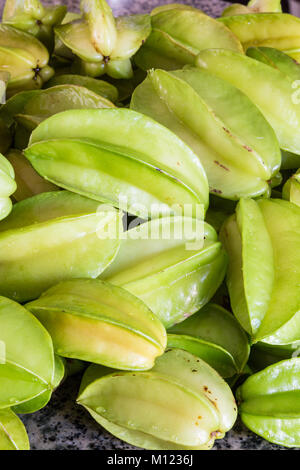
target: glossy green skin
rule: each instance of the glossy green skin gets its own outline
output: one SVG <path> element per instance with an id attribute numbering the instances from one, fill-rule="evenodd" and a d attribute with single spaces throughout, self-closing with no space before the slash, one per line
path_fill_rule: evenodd
<path id="1" fill-rule="evenodd" d="M 120 251 L 109 269 L 103 273 L 102 277 L 112 283 L 123 287 L 144 301 L 168 329 L 176 323 L 180 322 L 206 304 L 214 294 L 224 277 L 227 265 L 226 255 L 219 242 L 213 228 L 205 224 L 204 229 L 205 240 L 195 245 L 187 246 L 187 240 L 182 236 L 175 240 L 163 240 L 159 237 L 155 239 L 145 239 L 144 235 L 159 227 L 158 233 L 162 233 L 174 224 L 181 222 L 179 217 L 171 219 L 166 217 L 158 220 L 153 220 L 139 227 L 131 229 L 131 236 L 121 241 Z"/>
<path id="2" fill-rule="evenodd" d="M 66 14 L 67 8 L 63 5 L 47 8 L 46 8 L 37 0 L 30 1 L 26 0 L 6 0 L 1 21 L 4 23 L 31 34 L 45 44 L 48 49 L 52 50 L 54 42 L 54 35 L 53 28 L 55 25 L 60 24 Z"/>
<path id="3" fill-rule="evenodd" d="M 93 40 L 93 28 L 91 24 L 83 18 L 57 27 L 55 31 L 60 41 L 77 56 L 82 60 L 85 73 L 93 77 L 101 76 L 105 73 L 114 78 L 122 78 L 124 79 L 132 77 L 132 71 L 130 59 L 137 51 L 150 34 L 151 28 L 150 15 L 133 15 L 129 16 L 118 17 L 115 22 L 116 36 L 113 44 L 108 45 L 108 41 L 106 41 L 105 49 L 109 46 L 109 50 L 103 50 L 104 44 L 95 44 L 101 37 L 96 33 L 97 39 Z M 102 37 L 103 40 L 109 40 L 107 31 Z M 100 20 L 101 15 L 97 18 L 93 18 L 94 21 Z"/>
<path id="4" fill-rule="evenodd" d="M 45 290 L 61 280 L 80 277 L 94 278 L 98 276 L 114 258 L 119 247 L 118 233 L 115 228 L 120 225 L 119 221 L 120 215 L 111 207 L 106 207 L 107 212 L 97 211 L 98 203 L 73 193 L 59 191 L 40 194 L 15 204 L 11 213 L 0 225 L 1 266 L 0 273 L 1 284 L 0 293 L 21 302 L 36 298 Z M 102 233 L 106 233 L 104 237 L 100 237 Z"/>
<path id="5" fill-rule="evenodd" d="M 69 74 L 61 74 L 63 75 L 58 75 L 49 80 L 45 85 L 46 88 L 52 87 L 54 86 L 67 84 L 71 85 L 75 85 L 84 87 L 114 103 L 118 100 L 118 92 L 117 88 L 113 85 L 103 80 L 93 79 L 94 78 L 79 75 Z"/>
<path id="6" fill-rule="evenodd" d="M 29 450 L 30 448 L 29 440 L 27 435 L 26 430 L 21 420 L 9 409 L 0 410 L 0 450 Z"/>
<path id="7" fill-rule="evenodd" d="M 247 6 L 239 3 L 235 3 L 224 9 L 223 14 L 222 12 L 222 17 L 227 16 L 231 16 L 235 15 L 251 13 L 276 12 L 282 12 L 281 0 L 250 0 Z"/>
<path id="8" fill-rule="evenodd" d="M 300 48 L 300 36 L 299 31 L 300 19 L 294 16 L 284 13 L 252 13 L 243 15 L 230 16 L 218 19 L 222 24 L 226 26 L 238 37 L 242 44 L 245 51 L 252 46 L 263 46 L 272 47 L 283 51 L 292 56 L 294 52 L 298 52 Z"/>
<path id="9" fill-rule="evenodd" d="M 100 51 L 105 56 L 109 57 L 116 45 L 117 39 L 117 33 L 116 22 L 111 9 L 106 0 L 81 0 L 80 6 L 83 17 L 86 21 L 89 29 L 90 39 L 96 50 Z"/>
<path id="10" fill-rule="evenodd" d="M 288 201 L 292 202 L 297 205 L 300 206 L 300 170 L 298 170 L 285 184 L 283 188 L 282 195 L 283 199 L 290 200 Z"/>
<path id="11" fill-rule="evenodd" d="M 153 366 L 155 358 L 163 353 L 166 345 L 166 332 L 161 323 L 143 303 L 125 290 L 99 280 L 73 280 L 58 284 L 43 294 L 40 299 L 27 304 L 27 308 L 39 319 L 51 335 L 56 353 L 64 357 L 79 359 L 123 370 L 147 370 Z"/>
<path id="12" fill-rule="evenodd" d="M 203 342 L 207 342 L 217 347 L 221 347 L 231 359 L 231 369 L 230 374 L 241 373 L 247 362 L 250 350 L 249 344 L 247 336 L 238 323 L 232 314 L 223 308 L 215 304 L 208 304 L 192 316 L 181 323 L 173 327 L 168 331 L 174 336 L 187 335 Z M 228 371 L 226 375 L 220 374 L 229 377 Z M 209 363 L 204 357 L 200 356 Z"/>
<path id="13" fill-rule="evenodd" d="M 196 59 L 196 65 L 207 70 L 237 87 L 243 92 L 256 104 L 275 131 L 279 144 L 282 149 L 295 153 L 300 153 L 300 140 L 299 135 L 296 130 L 300 124 L 300 108 L 292 98 L 292 93 L 294 80 L 279 70 L 246 56 L 222 49 L 216 49 L 208 51 L 202 51 Z"/>
<path id="14" fill-rule="evenodd" d="M 13 196 L 14 200 L 18 202 L 33 196 L 41 193 L 53 191 L 57 191 L 59 188 L 41 177 L 33 168 L 28 161 L 20 151 L 16 149 L 11 149 L 6 156 L 9 161 L 14 169 L 15 177 L 15 181 L 17 185 L 17 189 L 14 191 Z"/>
<path id="15" fill-rule="evenodd" d="M 96 420 L 100 424 L 116 436 L 134 445 L 148 449 L 165 450 L 202 450 L 211 448 L 215 438 L 221 438 L 232 426 L 236 418 L 236 407 L 234 399 L 228 386 L 210 366 L 200 359 L 183 350 L 171 349 L 157 359 L 154 367 L 151 371 L 135 373 L 115 372 L 108 369 L 91 366 L 87 371 L 83 379 L 78 399 L 78 403 L 84 406 Z M 181 411 L 178 415 L 178 406 Z"/>
<path id="16" fill-rule="evenodd" d="M 174 8 L 159 12 L 151 17 L 152 31 L 147 40 L 135 56 L 135 61 L 139 67 L 144 70 L 148 70 L 152 68 L 161 68 L 167 70 L 175 70 L 180 68 L 184 65 L 193 63 L 199 51 L 208 48 L 213 48 L 224 47 L 242 53 L 242 46 L 234 35 L 225 27 L 212 18 L 195 9 L 179 8 Z"/>
<path id="17" fill-rule="evenodd" d="M 101 110 L 87 110 L 69 111 L 55 115 L 40 124 L 32 134 L 29 147 L 24 153 L 33 166 L 43 177 L 66 188 L 97 200 L 109 202 L 129 212 L 146 218 L 150 216 L 152 204 L 156 204 L 158 214 L 181 213 L 183 204 L 188 204 L 189 215 L 197 213 L 197 204 L 203 204 L 206 209 L 208 202 L 208 186 L 203 168 L 197 157 L 184 143 L 168 130 L 145 116 L 126 109 L 103 109 Z M 65 168 L 68 164 L 70 171 L 66 173 Z"/>
<path id="18" fill-rule="evenodd" d="M 29 98 L 24 105 L 23 109 L 18 109 L 19 113 L 14 116 L 15 121 L 28 132 L 29 136 L 38 124 L 48 117 L 60 112 L 71 109 L 94 109 L 114 107 L 113 103 L 99 95 L 82 86 L 64 84 L 66 85 L 58 85 L 45 90 L 41 90 L 41 92 Z M 25 147 L 28 143 L 27 140 Z"/>
<path id="19" fill-rule="evenodd" d="M 296 91 L 292 93 L 293 99 L 298 100 L 299 98 L 297 89 L 299 85 L 300 75 L 300 65 L 293 59 L 285 53 L 273 48 L 265 47 L 252 47 L 247 50 L 247 55 L 278 70 L 293 80 L 292 88 Z M 293 153 L 292 152 L 282 151 L 282 160 L 281 169 L 294 169 L 300 167 L 300 156 Z"/>
<path id="20" fill-rule="evenodd" d="M 237 392 L 237 397 L 240 403 L 239 411 L 244 424 L 254 432 L 271 442 L 288 447 L 300 447 L 300 402 L 299 398 L 300 394 L 300 358 L 293 358 L 270 366 L 247 379 Z"/>
<path id="21" fill-rule="evenodd" d="M 10 212 L 12 208 L 12 204 L 11 200 L 9 196 L 16 190 L 16 186 L 14 170 L 12 166 L 8 160 L 0 153 L 0 220 L 4 219 Z"/>
<path id="22" fill-rule="evenodd" d="M 155 8 L 151 11 L 151 16 L 153 16 L 164 11 L 170 10 L 173 9 L 181 9 L 190 10 L 198 12 L 201 12 L 201 10 L 192 6 L 179 3 L 170 3 L 172 4 L 161 5 Z"/>
<path id="23" fill-rule="evenodd" d="M 21 113 L 23 110 L 25 105 L 29 101 L 34 97 L 39 95 L 43 90 L 31 90 L 29 91 L 22 91 L 9 98 L 0 108 L 0 118 L 5 121 L 7 126 L 11 128 L 14 123 L 14 119 L 15 115 Z"/>
<path id="24" fill-rule="evenodd" d="M 13 301 L 4 297 L 0 297 L 0 339 L 5 345 L 5 357 L 2 359 L 0 367 L 0 409 L 15 406 L 40 396 L 45 392 L 53 390 L 54 370 L 54 357 L 52 341 L 49 335 L 42 325 L 25 308 Z"/>
<path id="25" fill-rule="evenodd" d="M 225 198 L 238 199 L 243 196 L 258 196 L 269 192 L 269 185 L 267 181 L 278 171 L 281 159 L 279 148 L 273 131 L 260 112 L 245 95 L 225 81 L 217 78 L 203 70 L 189 67 L 172 73 L 161 70 L 150 71 L 147 78 L 133 93 L 130 108 L 147 114 L 169 128 L 185 141 L 195 152 L 201 161 L 207 174 L 211 192 Z M 262 136 L 261 140 L 256 139 L 257 135 Z"/>
<path id="26" fill-rule="evenodd" d="M 34 413 L 40 410 L 46 406 L 49 402 L 51 398 L 53 393 L 63 381 L 66 375 L 65 366 L 63 359 L 56 355 L 54 358 L 55 362 L 54 375 L 52 382 L 52 390 L 47 390 L 41 394 L 37 397 L 13 407 L 12 408 L 13 411 L 18 414 L 29 414 Z"/>
<path id="27" fill-rule="evenodd" d="M 48 66 L 49 54 L 45 46 L 37 39 L 32 35 L 8 25 L 0 24 L 0 71 L 10 72 L 10 78 L 7 91 L 9 97 L 21 90 L 31 89 L 36 89 L 41 88 L 42 84 L 49 79 L 55 72 Z"/>
<path id="28" fill-rule="evenodd" d="M 264 339 L 264 342 L 276 345 L 293 343 L 300 339 L 299 306 L 299 244 L 299 208 L 294 204 L 276 199 L 270 200 L 261 199 L 257 202 L 250 200 L 241 200 L 237 208 L 237 215 L 232 217 L 225 223 L 221 233 L 221 238 L 229 255 L 229 267 L 227 282 L 234 314 L 244 328 L 251 336 L 253 343 Z"/>
<path id="29" fill-rule="evenodd" d="M 280 71 L 294 80 L 300 80 L 300 65 L 288 55 L 281 51 L 270 47 L 251 47 L 246 50 L 246 55 L 259 61 L 276 69 L 280 70 Z"/>
<path id="30" fill-rule="evenodd" d="M 223 348 L 217 345 L 192 336 L 176 334 L 168 334 L 168 348 L 176 348 L 184 350 L 202 359 L 219 373 L 224 378 L 233 377 L 236 373 L 236 368 L 232 356 Z"/>

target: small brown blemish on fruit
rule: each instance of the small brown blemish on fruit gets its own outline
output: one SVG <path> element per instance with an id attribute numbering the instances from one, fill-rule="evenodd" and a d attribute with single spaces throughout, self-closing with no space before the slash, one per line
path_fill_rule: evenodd
<path id="1" fill-rule="evenodd" d="M 229 131 L 230 130 L 225 127 L 223 127 L 223 129 L 228 135 L 232 136 L 232 133 Z"/>
<path id="2" fill-rule="evenodd" d="M 222 194 L 222 191 L 214 188 L 213 189 L 212 187 L 211 192 L 218 194 Z"/>
<path id="3" fill-rule="evenodd" d="M 243 145 L 243 149 L 244 148 L 249 152 L 253 152 L 253 149 L 250 147 L 246 145 Z"/>
<path id="4" fill-rule="evenodd" d="M 229 172 L 230 171 L 229 168 L 219 162 L 219 161 L 216 160 L 213 162 L 225 170 Z"/>

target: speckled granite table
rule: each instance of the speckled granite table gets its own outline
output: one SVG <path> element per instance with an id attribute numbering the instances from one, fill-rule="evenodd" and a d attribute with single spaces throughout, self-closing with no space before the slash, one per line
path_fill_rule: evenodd
<path id="1" fill-rule="evenodd" d="M 49 405 L 42 410 L 32 415 L 27 415 L 22 417 L 28 432 L 32 449 L 39 450 L 92 450 L 135 449 L 128 445 L 113 437 L 99 426 L 90 416 L 90 415 L 75 403 L 81 377 L 71 377 L 55 392 Z M 178 2 L 184 3 L 196 6 L 212 16 L 218 16 L 226 5 L 227 2 L 216 0 L 113 0 L 108 0 L 116 15 L 120 15 L 128 13 L 148 12 L 157 5 Z M 227 434 L 226 438 L 216 442 L 214 449 L 246 450 L 281 450 L 279 446 L 272 445 L 249 432 L 238 422 L 233 430 Z M 67 5 L 69 9 L 74 11 L 78 10 L 79 0 L 43 0 L 44 4 L 62 3 Z M 5 1 L 0 0 L 0 7 Z"/>

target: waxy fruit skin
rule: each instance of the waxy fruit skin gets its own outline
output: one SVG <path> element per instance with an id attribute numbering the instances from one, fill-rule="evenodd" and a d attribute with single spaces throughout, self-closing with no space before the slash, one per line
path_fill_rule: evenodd
<path id="1" fill-rule="evenodd" d="M 78 399 L 78 403 L 86 408 L 98 423 L 114 435 L 131 444 L 148 449 L 165 450 L 207 450 L 212 447 L 214 440 L 222 437 L 233 425 L 236 419 L 237 409 L 233 395 L 229 387 L 213 368 L 200 359 L 185 351 L 177 349 L 170 349 L 157 359 L 153 368 L 146 372 L 121 372 L 92 365 L 86 372 L 81 385 Z"/>
<path id="2" fill-rule="evenodd" d="M 77 65 L 80 71 L 89 76 L 96 77 L 106 74 L 114 78 L 120 79 L 128 79 L 133 77 L 133 71 L 130 59 L 138 50 L 148 37 L 151 31 L 151 23 L 149 15 L 141 15 L 121 16 L 114 19 L 111 9 L 105 0 L 82 0 L 80 5 L 82 16 L 56 27 L 55 32 L 58 40 L 55 52 L 57 56 L 63 55 L 68 59 L 68 52 L 70 52 L 78 58 Z"/>
<path id="3" fill-rule="evenodd" d="M 174 5 L 174 8 L 164 9 L 152 14 L 151 19 L 152 31 L 145 43 L 136 54 L 134 59 L 137 65 L 144 70 L 149 70 L 153 68 L 159 68 L 167 70 L 176 70 L 187 64 L 193 64 L 196 57 L 199 52 L 204 49 L 221 47 L 230 49 L 243 54 L 242 46 L 236 36 L 226 27 L 216 20 L 206 15 L 202 12 L 194 8 L 178 7 Z"/>
<path id="4" fill-rule="evenodd" d="M 11 164 L 14 170 L 15 177 L 15 181 L 17 186 L 15 191 L 13 193 L 13 197 L 16 202 L 18 202 L 33 196 L 37 194 L 53 191 L 57 191 L 59 188 L 53 184 L 42 178 L 33 168 L 25 157 L 22 152 L 17 149 L 10 149 L 6 156 L 6 157 Z"/>
<path id="5" fill-rule="evenodd" d="M 196 60 L 196 65 L 225 80 L 238 88 L 249 97 L 260 110 L 275 132 L 281 149 L 298 154 L 300 153 L 300 138 L 297 130 L 300 123 L 300 108 L 297 99 L 293 99 L 294 83 L 294 79 L 281 71 L 247 56 L 223 49 L 213 49 L 200 52 Z"/>
<path id="6" fill-rule="evenodd" d="M 54 45 L 54 34 L 53 27 L 61 23 L 67 11 L 66 6 L 62 5 L 51 7 L 44 7 L 39 0 L 6 0 L 2 17 L 2 22 L 9 25 L 26 32 L 38 38 L 51 52 Z"/>
<path id="7" fill-rule="evenodd" d="M 211 193 L 224 198 L 237 200 L 241 197 L 256 197 L 264 194 L 268 195 L 270 190 L 269 184 L 272 176 L 276 175 L 280 167 L 281 157 L 277 141 L 274 132 L 257 107 L 242 93 L 234 86 L 210 73 L 205 70 L 198 70 L 194 67 L 186 67 L 173 73 L 162 70 L 153 70 L 149 72 L 145 81 L 137 87 L 133 94 L 131 102 L 131 108 L 148 115 L 170 129 L 192 148 L 203 165 L 207 175 Z"/>
<path id="8" fill-rule="evenodd" d="M 231 30 L 234 35 L 240 40 L 245 52 L 249 47 L 256 46 L 263 46 L 272 47 L 281 50 L 297 60 L 299 55 L 300 45 L 300 35 L 299 30 L 300 20 L 298 17 L 284 13 L 254 13 L 239 15 L 225 17 L 218 19 L 221 23 Z"/>
<path id="9" fill-rule="evenodd" d="M 0 244 L 1 248 L 0 263 L 0 293 L 15 300 L 22 302 L 37 298 L 44 291 L 52 285 L 62 280 L 77 277 L 96 278 L 113 259 L 117 252 L 119 247 L 118 231 L 120 223 L 120 214 L 114 208 L 106 205 L 104 210 L 99 209 L 99 203 L 67 191 L 57 191 L 40 194 L 24 200 L 14 205 L 10 216 L 0 223 Z"/>
<path id="10" fill-rule="evenodd" d="M 12 203 L 10 197 L 15 191 L 16 189 L 15 175 L 13 167 L 9 161 L 0 153 L 0 220 L 4 219 L 11 212 L 12 208 Z"/>
<path id="11" fill-rule="evenodd" d="M 19 405 L 24 405 L 29 401 L 37 399 L 45 393 L 51 393 L 55 386 L 55 364 L 53 346 L 50 336 L 46 330 L 36 318 L 27 310 L 22 306 L 15 302 L 5 297 L 0 297 L 0 338 L 1 344 L 5 344 L 5 351 L 1 348 L 0 381 L 0 410 L 5 409 Z"/>
<path id="12" fill-rule="evenodd" d="M 296 357 L 272 365 L 248 378 L 237 391 L 237 399 L 239 403 L 239 412 L 243 422 L 248 428 L 265 439 L 276 444 L 288 447 L 300 447 L 300 358 Z"/>
<path id="13" fill-rule="evenodd" d="M 237 206 L 236 215 L 230 217 L 224 224 L 220 234 L 221 239 L 229 255 L 229 267 L 227 275 L 227 284 L 229 291 L 232 309 L 238 320 L 251 337 L 252 342 L 263 341 L 270 344 L 277 345 L 291 344 L 300 340 L 300 319 L 299 314 L 300 292 L 300 260 L 299 256 L 300 230 L 300 208 L 295 204 L 277 199 L 261 199 L 256 201 L 249 199 L 242 199 Z"/>
<path id="14" fill-rule="evenodd" d="M 9 72 L 10 78 L 8 82 L 7 91 L 8 97 L 13 95 L 19 91 L 36 89 L 40 89 L 44 83 L 54 75 L 54 70 L 48 65 L 49 57 L 48 51 L 42 43 L 32 35 L 8 25 L 0 24 L 0 71 Z"/>
<path id="15" fill-rule="evenodd" d="M 37 300 L 27 304 L 27 308 L 38 318 L 51 335 L 56 353 L 61 356 L 83 360 L 119 369 L 130 370 L 147 370 L 153 366 L 155 358 L 163 353 L 166 346 L 166 333 L 162 324 L 145 304 L 125 290 L 100 280 L 77 279 L 70 281 L 65 281 L 49 289 Z"/>
<path id="16" fill-rule="evenodd" d="M 282 12 L 281 0 L 250 0 L 247 5 L 248 6 L 238 3 L 234 3 L 230 6 L 226 7 L 222 13 L 222 17 L 227 16 L 239 15 L 243 15 L 249 13 L 278 12 Z"/>
<path id="17" fill-rule="evenodd" d="M 13 411 L 9 409 L 0 410 L 0 450 L 29 450 L 30 448 L 29 440 L 27 435 L 26 430 L 22 422 Z"/>
<path id="18" fill-rule="evenodd" d="M 289 200 L 291 202 L 299 206 L 300 208 L 300 168 L 293 176 L 289 178 L 283 187 L 282 195 L 283 199 Z"/>
<path id="19" fill-rule="evenodd" d="M 118 100 L 118 91 L 116 87 L 112 84 L 106 81 L 85 76 L 73 74 L 63 74 L 55 76 L 46 83 L 44 88 L 47 88 L 59 85 L 64 85 L 64 84 L 81 86 L 84 87 L 114 103 Z"/>
<path id="20" fill-rule="evenodd" d="M 114 261 L 101 277 L 111 283 L 122 287 L 141 299 L 158 317 L 167 328 L 183 320 L 194 313 L 208 302 L 224 279 L 227 265 L 227 256 L 219 241 L 213 228 L 207 224 L 188 218 L 176 216 L 155 219 L 129 230 L 127 238 L 121 240 L 120 249 Z M 188 227 L 188 231 L 173 239 L 163 239 L 163 233 L 172 233 Z M 152 238 L 146 235 L 156 233 L 156 237 Z M 197 224 L 201 223 L 201 227 L 197 229 Z"/>
<path id="21" fill-rule="evenodd" d="M 39 174 L 55 184 L 88 197 L 114 205 L 130 213 L 146 218 L 153 217 L 151 210 L 156 207 L 156 216 L 186 212 L 190 216 L 197 216 L 198 206 L 204 206 L 204 212 L 208 204 L 208 185 L 206 175 L 198 158 L 188 146 L 167 129 L 146 116 L 127 109 L 93 109 L 88 110 L 74 110 L 56 114 L 41 123 L 33 132 L 25 155 Z"/>
<path id="22" fill-rule="evenodd" d="M 219 372 L 222 377 L 230 377 L 236 374 L 241 374 L 247 362 L 249 356 L 250 350 L 249 342 L 246 334 L 232 314 L 228 311 L 216 304 L 209 303 L 189 318 L 174 326 L 168 330 L 168 347 L 173 347 L 184 349 L 201 358 Z"/>

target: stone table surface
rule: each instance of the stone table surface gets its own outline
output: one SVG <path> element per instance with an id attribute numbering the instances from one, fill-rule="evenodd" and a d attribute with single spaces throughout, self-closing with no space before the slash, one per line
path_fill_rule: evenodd
<path id="1" fill-rule="evenodd" d="M 71 377 L 54 393 L 51 402 L 42 410 L 31 415 L 21 416 L 27 429 L 32 449 L 39 450 L 112 450 L 131 450 L 135 448 L 113 437 L 98 425 L 85 410 L 75 403 L 80 383 L 80 377 Z M 213 449 L 248 450 L 279 450 L 283 448 L 271 444 L 248 431 L 239 421 L 224 439 L 217 441 Z M 131 13 L 149 12 L 155 7 L 161 4 L 174 3 L 174 0 L 108 0 L 116 15 Z M 212 16 L 219 16 L 228 2 L 218 0 L 176 0 L 178 2 L 196 6 Z M 80 2 L 76 0 L 44 0 L 43 4 L 66 4 L 70 10 L 77 11 Z M 3 7 L 4 1 L 0 0 L 0 6 Z"/>

